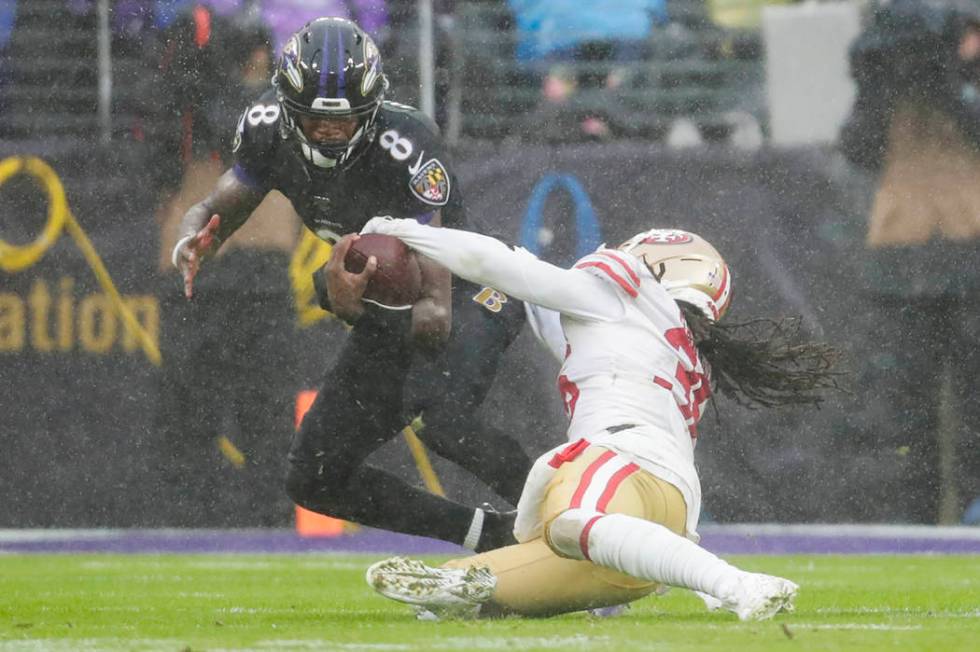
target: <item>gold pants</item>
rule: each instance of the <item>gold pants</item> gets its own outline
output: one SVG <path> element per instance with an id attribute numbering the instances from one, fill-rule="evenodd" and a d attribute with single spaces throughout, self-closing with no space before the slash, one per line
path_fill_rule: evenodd
<path id="1" fill-rule="evenodd" d="M 657 584 L 637 579 L 592 563 L 560 557 L 549 546 L 545 539 L 535 540 L 448 562 L 447 567 L 487 566 L 496 575 L 498 582 L 492 601 L 484 606 L 483 615 L 500 615 L 512 613 L 531 616 L 541 616 L 626 603 L 647 595 L 658 588 Z M 686 520 L 686 506 L 682 495 L 674 486 L 640 469 L 636 469 L 616 484 L 611 482 L 605 487 L 594 487 L 590 493 L 603 493 L 602 512 L 626 514 L 658 523 L 683 536 Z M 580 455 L 562 464 L 548 486 L 543 504 L 545 533 L 553 519 L 569 508 L 581 506 L 574 502 L 596 479 L 596 469 L 612 451 L 590 445 Z"/>

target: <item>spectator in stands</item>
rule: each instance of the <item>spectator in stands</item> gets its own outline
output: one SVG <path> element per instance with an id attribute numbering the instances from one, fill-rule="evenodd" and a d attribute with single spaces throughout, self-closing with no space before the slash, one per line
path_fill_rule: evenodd
<path id="1" fill-rule="evenodd" d="M 516 54 L 519 61 L 530 62 L 549 58 L 565 60 L 577 57 L 579 47 L 600 44 L 610 49 L 615 58 L 635 59 L 649 35 L 654 23 L 667 21 L 665 0 L 601 0 L 585 3 L 574 0 L 507 0 L 515 18 L 519 37 Z"/>
<path id="2" fill-rule="evenodd" d="M 263 0 L 260 13 L 265 24 L 272 30 L 274 43 L 277 50 L 299 27 L 316 18 L 323 16 L 332 16 L 348 18 L 356 22 L 379 43 L 383 43 L 383 29 L 387 23 L 387 14 L 385 0 Z"/>
<path id="3" fill-rule="evenodd" d="M 879 494 L 862 498 L 886 510 L 877 517 L 931 523 L 938 521 L 941 494 L 940 423 L 942 388 L 948 379 L 954 401 L 948 413 L 956 415 L 954 489 L 962 506 L 980 494 L 980 405 L 974 390 L 980 367 L 980 89 L 980 5 L 974 0 L 948 0 L 942 3 L 919 0 L 895 0 L 876 9 L 870 24 L 851 47 L 851 70 L 857 85 L 857 99 L 841 134 L 841 150 L 851 162 L 878 173 L 878 186 L 871 211 L 867 241 L 871 266 L 870 290 L 888 315 L 875 328 L 880 350 L 873 353 L 879 377 L 869 385 L 875 398 L 890 405 L 893 419 L 879 426 L 874 454 L 890 458 L 892 475 L 878 479 Z"/>
<path id="4" fill-rule="evenodd" d="M 543 105 L 528 126 L 547 140 L 603 138 L 611 135 L 611 125 L 615 124 L 613 96 L 605 96 L 598 102 L 592 97 L 579 102 L 576 93 L 581 90 L 602 88 L 613 90 L 622 85 L 624 65 L 646 58 L 647 43 L 654 25 L 667 21 L 665 0 L 598 0 L 583 3 L 576 0 L 507 0 L 515 19 L 518 41 L 516 51 L 517 60 L 542 77 L 541 85 Z"/>
<path id="5" fill-rule="evenodd" d="M 12 32 L 16 18 L 17 6 L 17 0 L 0 0 L 0 115 L 6 112 L 6 108 L 7 102 L 4 96 L 4 90 L 8 84 L 10 74 L 7 63 L 6 48 Z M 0 134 L 5 130 L 0 126 Z"/>
<path id="6" fill-rule="evenodd" d="M 5 47 L 13 29 L 17 10 L 17 0 L 0 0 L 0 51 Z"/>
<path id="7" fill-rule="evenodd" d="M 298 218 L 286 198 L 273 194 L 258 208 L 252 219 L 228 240 L 196 289 L 202 301 L 188 303 L 172 289 L 181 282 L 170 261 L 184 212 L 205 197 L 229 164 L 224 156 L 231 151 L 232 126 L 259 89 L 266 89 L 271 78 L 273 55 L 268 31 L 217 15 L 204 3 L 195 3 L 177 16 L 162 33 L 164 44 L 147 97 L 160 111 L 150 116 L 147 135 L 156 170 L 163 170 L 159 210 L 159 268 L 163 284 L 161 345 L 164 358 L 156 422 L 162 458 L 170 461 L 161 467 L 160 489 L 169 500 L 155 501 L 153 510 L 164 526 L 286 525 L 292 507 L 281 491 L 282 463 L 292 435 L 292 405 L 297 383 L 289 352 L 294 348 L 282 338 L 292 338 L 295 327 L 287 269 L 300 229 Z M 213 501 L 188 504 L 186 497 L 213 496 Z"/>
<path id="8" fill-rule="evenodd" d="M 271 30 L 273 48 L 276 52 L 291 34 L 300 26 L 320 16 L 335 16 L 353 19 L 378 42 L 383 41 L 383 31 L 388 21 L 386 0 L 209 0 L 210 9 L 220 16 L 242 15 L 252 22 L 259 23 Z M 181 11 L 194 4 L 193 0 L 156 0 L 159 25 L 165 26 Z"/>

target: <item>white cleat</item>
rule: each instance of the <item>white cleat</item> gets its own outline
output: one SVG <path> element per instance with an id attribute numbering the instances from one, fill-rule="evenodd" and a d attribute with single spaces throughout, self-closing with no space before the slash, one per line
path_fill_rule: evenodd
<path id="1" fill-rule="evenodd" d="M 793 601 L 799 588 L 797 584 L 783 578 L 755 573 L 747 573 L 741 578 L 733 598 L 722 600 L 721 606 L 734 613 L 743 621 L 760 621 L 769 619 L 780 612 L 791 612 L 794 608 Z"/>
<path id="2" fill-rule="evenodd" d="M 399 557 L 393 557 L 373 564 L 366 572 L 366 580 L 378 593 L 390 599 L 415 606 L 418 617 L 424 620 L 432 620 L 444 618 L 476 618 L 482 605 L 492 597 L 496 584 L 496 578 L 487 567 L 472 567 L 460 569 L 437 568 L 429 567 L 420 561 Z"/>
<path id="3" fill-rule="evenodd" d="M 694 593 L 702 599 L 708 611 L 715 611 L 723 607 L 724 603 L 719 599 L 709 594 L 694 590 Z"/>

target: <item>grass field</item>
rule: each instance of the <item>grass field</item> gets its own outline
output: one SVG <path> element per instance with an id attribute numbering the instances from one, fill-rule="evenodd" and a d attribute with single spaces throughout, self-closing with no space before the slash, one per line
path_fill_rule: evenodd
<path id="1" fill-rule="evenodd" d="M 693 593 L 676 590 L 665 596 L 644 599 L 622 616 L 601 619 L 578 613 L 548 620 L 508 619 L 484 622 L 417 622 L 408 609 L 375 595 L 363 581 L 364 568 L 377 557 L 342 555 L 0 555 L 0 651 L 54 650 L 58 651 L 111 650 L 141 651 L 262 650 L 424 651 L 429 650 L 726 650 L 980 650 L 980 556 L 822 556 L 734 557 L 746 569 L 785 575 L 802 585 L 795 612 L 764 623 L 739 623 L 732 614 L 707 613 Z"/>

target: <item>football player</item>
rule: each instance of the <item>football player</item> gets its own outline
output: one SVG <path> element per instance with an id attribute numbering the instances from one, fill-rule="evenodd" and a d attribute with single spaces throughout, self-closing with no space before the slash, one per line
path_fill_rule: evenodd
<path id="1" fill-rule="evenodd" d="M 342 262 L 357 233 L 372 216 L 390 214 L 427 224 L 467 228 L 463 199 L 435 124 L 414 108 L 385 100 L 386 80 L 377 46 L 353 21 L 323 17 L 304 25 L 283 47 L 270 89 L 241 114 L 233 147 L 236 161 L 205 200 L 189 209 L 181 225 L 183 236 L 173 250 L 173 263 L 182 273 L 188 299 L 201 262 L 246 220 L 267 194 L 276 189 L 289 199 L 307 228 L 334 245 L 332 259 L 314 276 L 320 304 L 354 327 L 291 445 L 286 488 L 292 500 L 310 510 L 370 526 L 442 539 L 482 551 L 512 540 L 513 515 L 468 507 L 417 489 L 384 470 L 365 464 L 365 459 L 404 427 L 403 390 L 415 350 L 441 350 L 441 364 L 430 364 L 418 383 L 428 387 L 421 438 L 437 453 L 469 470 L 514 505 L 531 462 L 517 441 L 475 418 L 474 412 L 486 396 L 502 354 L 526 320 L 523 305 L 463 281 L 453 289 L 448 271 L 429 261 L 421 261 L 424 294 L 411 310 L 388 310 L 360 301 L 376 262 L 371 260 L 360 274 L 347 273 Z"/>
<path id="2" fill-rule="evenodd" d="M 570 442 L 542 455 L 533 466 L 519 503 L 515 534 L 521 543 L 433 568 L 401 557 L 378 562 L 368 570 L 367 581 L 385 596 L 415 605 L 427 614 L 463 616 L 508 614 L 543 615 L 610 606 L 634 600 L 666 585 L 698 590 L 710 607 L 725 607 L 746 620 L 764 619 L 791 608 L 798 586 L 786 579 L 742 571 L 697 545 L 701 492 L 693 457 L 699 421 L 714 387 L 741 400 L 766 405 L 820 401 L 818 390 L 836 386 L 832 349 L 821 344 L 793 342 L 794 332 L 778 321 L 762 337 L 719 322 L 729 306 L 732 288 L 728 267 L 713 246 L 697 235 L 679 230 L 653 230 L 641 233 L 614 249 L 602 248 L 564 270 L 487 237 L 448 229 L 433 229 L 409 220 L 375 218 L 364 231 L 391 235 L 457 274 L 560 314 L 564 362 L 557 382 L 569 418 L 568 435 Z"/>

